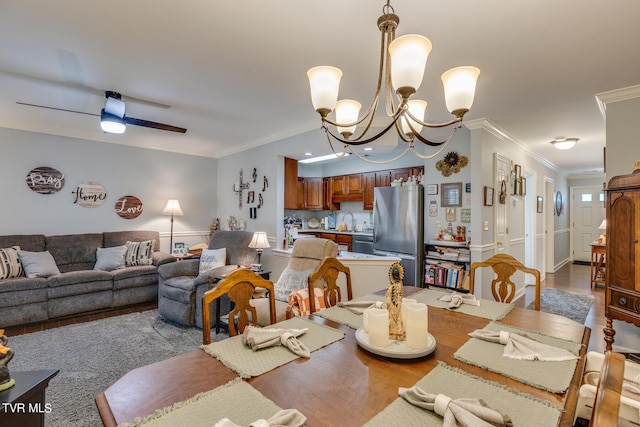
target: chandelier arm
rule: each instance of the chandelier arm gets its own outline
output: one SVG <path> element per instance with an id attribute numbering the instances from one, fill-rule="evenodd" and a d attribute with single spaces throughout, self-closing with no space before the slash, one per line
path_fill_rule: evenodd
<path id="1" fill-rule="evenodd" d="M 386 62 L 385 73 L 385 102 L 387 114 L 391 116 L 395 114 L 396 111 L 394 103 L 394 93 L 392 89 L 391 73 L 390 58 L 390 54 L 388 48 L 389 44 L 395 39 L 395 28 L 392 28 L 390 32 L 387 34 L 386 49 L 384 43 L 384 33 L 383 36 L 383 42 L 382 44 L 383 52 L 381 52 L 381 68 L 383 59 L 384 57 Z M 382 68 L 380 71 L 380 76 L 382 73 Z"/>
<path id="2" fill-rule="evenodd" d="M 448 144 L 446 144 L 450 141 L 448 140 L 443 143 L 443 144 L 440 149 L 439 149 L 435 152 L 429 155 L 423 155 L 416 151 L 415 146 L 411 145 L 410 148 L 414 155 L 419 158 L 425 160 L 431 159 L 441 153 Z"/>
<path id="3" fill-rule="evenodd" d="M 327 139 L 328 142 L 333 153 L 336 157 L 340 159 L 342 158 L 346 158 L 348 154 L 346 153 L 348 149 L 348 145 L 344 145 L 344 148 L 341 154 L 337 153 L 335 149 L 328 133 L 326 133 Z"/>
<path id="4" fill-rule="evenodd" d="M 427 139 L 420 134 L 418 133 L 414 133 L 414 136 L 421 142 L 427 145 L 435 147 L 445 145 L 450 141 L 455 134 L 457 130 L 460 127 L 455 127 L 451 133 L 445 140 L 438 142 L 434 142 Z"/>
<path id="5" fill-rule="evenodd" d="M 404 131 L 402 131 L 399 121 L 396 121 L 395 124 L 396 131 L 400 137 L 404 142 L 411 143 L 413 142 L 413 138 L 405 134 Z"/>
<path id="6" fill-rule="evenodd" d="M 436 124 L 428 123 L 423 121 L 412 114 L 407 107 L 406 113 L 409 117 L 417 123 L 425 127 L 434 128 L 441 128 L 450 126 L 454 124 L 462 122 L 462 117 L 457 117 L 447 122 Z"/>
<path id="7" fill-rule="evenodd" d="M 410 145 L 400 154 L 392 158 L 384 160 L 379 161 L 366 158 L 366 157 L 361 155 L 355 151 L 349 146 L 344 146 L 347 150 L 358 158 L 368 163 L 375 164 L 386 164 L 391 163 L 399 159 L 403 156 L 410 150 L 412 149 L 412 146 Z"/>
<path id="8" fill-rule="evenodd" d="M 356 121 L 348 124 L 342 123 L 338 123 L 331 120 L 326 117 L 322 117 L 322 121 L 334 126 L 346 127 L 355 126 L 359 125 L 368 118 L 371 118 L 367 126 L 367 130 L 370 125 L 373 117 L 377 108 L 374 106 L 377 106 L 379 97 L 379 91 L 377 91 L 371 104 L 368 109 L 363 116 Z"/>
<path id="9" fill-rule="evenodd" d="M 328 127 L 323 125 L 322 127 L 325 131 L 328 134 L 336 140 L 348 145 L 363 145 L 375 141 L 391 129 L 398 120 L 400 116 L 399 114 L 393 118 L 393 121 L 386 126 L 383 130 L 376 134 L 364 140 L 348 140 L 340 137 L 334 134 Z"/>

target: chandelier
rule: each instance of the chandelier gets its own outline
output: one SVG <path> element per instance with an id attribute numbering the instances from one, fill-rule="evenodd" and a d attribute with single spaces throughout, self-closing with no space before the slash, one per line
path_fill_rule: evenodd
<path id="1" fill-rule="evenodd" d="M 424 121 L 427 101 L 409 98 L 417 92 L 422 80 L 427 59 L 432 47 L 430 40 L 420 35 L 406 35 L 396 38 L 395 33 L 399 20 L 388 0 L 377 23 L 382 34 L 377 85 L 371 104 L 360 118 L 361 105 L 358 101 L 346 99 L 337 101 L 342 70 L 331 66 L 320 66 L 309 69 L 307 73 L 310 85 L 312 104 L 321 117 L 322 125 L 331 148 L 335 152 L 332 141 L 344 144 L 344 153 L 338 157 L 351 153 L 363 160 L 372 163 L 388 163 L 398 159 L 410 151 L 423 160 L 431 158 L 444 149 L 462 123 L 464 115 L 469 111 L 474 99 L 476 82 L 480 72 L 476 67 L 464 66 L 451 69 L 442 74 L 441 78 L 443 83 L 447 108 L 454 117 L 448 122 L 433 124 Z M 408 144 L 405 150 L 393 158 L 381 161 L 369 160 L 350 147 L 369 144 L 388 132 L 393 127 L 401 139 Z M 383 83 L 385 108 L 390 120 L 377 134 L 370 131 L 379 102 Z M 423 127 L 432 128 L 453 128 L 446 140 L 432 141 L 421 134 Z M 438 147 L 437 151 L 429 155 L 419 154 L 414 144 L 416 140 L 433 147 Z M 335 110 L 335 120 L 328 119 L 329 114 Z"/>

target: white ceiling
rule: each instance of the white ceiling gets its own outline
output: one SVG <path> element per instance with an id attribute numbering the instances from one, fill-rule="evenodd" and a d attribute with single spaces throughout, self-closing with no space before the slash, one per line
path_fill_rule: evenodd
<path id="1" fill-rule="evenodd" d="M 340 98 L 356 98 L 367 106 L 375 88 L 380 34 L 375 23 L 382 10 L 383 0 L 268 1 L 124 0 L 99 1 L 73 0 L 0 0 L 0 117 L 0 126 L 218 158 L 250 147 L 319 128 L 319 118 L 311 106 L 305 70 L 315 65 L 334 65 L 344 70 Z M 474 105 L 464 120 L 485 118 L 567 173 L 602 172 L 605 125 L 594 95 L 598 93 L 640 84 L 640 3 L 636 0 L 579 0 L 549 1 L 463 0 L 455 1 L 396 0 L 391 3 L 400 18 L 398 34 L 418 33 L 429 37 L 434 45 L 418 97 L 428 100 L 427 122 L 448 121 L 439 75 L 457 65 L 475 65 L 481 69 Z M 124 101 L 129 96 L 172 106 L 167 109 L 127 101 L 127 115 L 188 128 L 186 135 L 131 126 L 124 135 L 102 135 L 95 116 L 30 107 L 15 102 L 31 103 L 98 114 L 104 106 L 103 90 L 122 92 Z M 581 138 L 577 146 L 569 151 L 555 150 L 548 141 L 560 135 Z M 85 87 L 98 88 L 98 94 L 91 94 Z"/>

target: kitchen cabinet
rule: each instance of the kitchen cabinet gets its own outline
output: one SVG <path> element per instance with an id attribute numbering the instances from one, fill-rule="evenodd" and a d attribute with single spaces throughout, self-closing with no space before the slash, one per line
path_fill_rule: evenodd
<path id="1" fill-rule="evenodd" d="M 296 191 L 296 205 L 298 210 L 304 209 L 305 202 L 304 187 L 304 179 L 302 178 L 298 178 L 297 182 Z"/>
<path id="2" fill-rule="evenodd" d="M 332 197 L 331 198 L 332 202 L 355 201 L 363 201 L 363 181 L 362 174 L 351 174 L 349 175 L 335 176 L 331 178 L 330 184 Z"/>
<path id="3" fill-rule="evenodd" d="M 381 171 L 375 172 L 375 187 L 387 187 L 391 185 L 391 172 L 388 170 L 383 170 L 385 171 Z"/>
<path id="4" fill-rule="evenodd" d="M 348 249 L 347 250 L 348 252 L 352 252 L 352 237 L 354 236 L 347 234 L 336 234 L 336 240 L 335 240 L 338 245 L 342 245 L 347 247 Z"/>
<path id="5" fill-rule="evenodd" d="M 605 335 L 606 349 L 611 351 L 614 338 L 613 319 L 620 320 L 640 326 L 640 249 L 638 245 L 640 238 L 640 169 L 636 168 L 632 174 L 613 177 L 609 182 L 606 192 L 606 216 L 607 220 L 605 261 L 606 265 L 605 298 L 605 308 L 606 326 L 604 330 Z"/>
<path id="6" fill-rule="evenodd" d="M 298 160 L 288 158 L 284 157 L 284 209 L 298 209 Z"/>
<path id="7" fill-rule="evenodd" d="M 376 182 L 376 173 L 372 172 L 368 173 L 362 173 L 364 187 L 363 192 L 363 210 L 373 210 L 374 202 L 374 190 Z"/>
<path id="8" fill-rule="evenodd" d="M 303 209 L 312 210 L 322 210 L 324 207 L 324 195 L 323 178 L 303 178 L 303 196 L 304 204 Z"/>

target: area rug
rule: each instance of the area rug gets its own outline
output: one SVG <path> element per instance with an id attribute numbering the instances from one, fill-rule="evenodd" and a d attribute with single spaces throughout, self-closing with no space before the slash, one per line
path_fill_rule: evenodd
<path id="1" fill-rule="evenodd" d="M 48 369 L 60 369 L 58 375 L 52 379 L 46 391 L 46 402 L 51 404 L 52 411 L 44 416 L 46 427 L 89 426 L 93 427 L 102 425 L 94 400 L 96 396 L 130 370 L 187 352 L 198 349 L 202 342 L 202 333 L 200 329 L 182 327 L 163 321 L 156 310 L 145 311 L 84 323 L 71 325 L 34 333 L 10 337 L 8 345 L 16 354 L 9 364 L 10 371 L 18 371 Z M 218 340 L 227 338 L 223 333 L 211 339 Z"/>
<path id="2" fill-rule="evenodd" d="M 594 301 L 594 297 L 591 295 L 576 293 L 554 288 L 547 288 L 541 293 L 540 302 L 540 310 L 546 312 L 563 316 L 582 324 L 584 324 L 590 309 Z M 534 301 L 526 307 L 533 310 L 534 307 Z"/>

